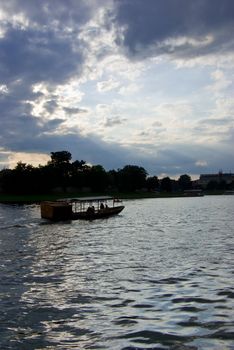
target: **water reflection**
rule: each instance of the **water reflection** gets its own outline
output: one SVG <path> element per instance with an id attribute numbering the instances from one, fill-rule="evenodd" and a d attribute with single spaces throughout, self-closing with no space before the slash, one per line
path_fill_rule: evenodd
<path id="1" fill-rule="evenodd" d="M 78 221 L 50 224 L 39 218 L 39 210 L 38 206 L 16 207 L 0 206 L 1 239 L 1 283 L 0 287 L 1 305 L 1 349 L 12 349 L 137 349 L 231 349 L 233 340 L 233 292 L 232 287 L 233 269 L 232 256 L 234 244 L 232 227 L 233 221 L 232 216 L 233 198 L 224 197 L 198 198 L 142 200 L 128 201 L 124 212 L 117 217 L 99 221 L 87 222 Z"/>

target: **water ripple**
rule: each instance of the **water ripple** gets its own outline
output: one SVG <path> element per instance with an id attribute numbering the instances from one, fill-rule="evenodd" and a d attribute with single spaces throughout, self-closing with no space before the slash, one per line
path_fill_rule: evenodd
<path id="1" fill-rule="evenodd" d="M 136 350 L 153 349 L 204 350 L 233 349 L 234 297 L 232 282 L 234 273 L 233 258 L 234 236 L 232 227 L 233 221 L 232 209 L 234 204 L 232 196 L 217 197 L 157 199 L 127 201 L 125 211 L 117 217 L 93 222 L 75 222 L 50 223 L 40 219 L 38 206 L 0 206 L 0 304 L 1 308 L 0 321 L 0 348 L 16 350 L 51 349 L 91 349 Z"/>

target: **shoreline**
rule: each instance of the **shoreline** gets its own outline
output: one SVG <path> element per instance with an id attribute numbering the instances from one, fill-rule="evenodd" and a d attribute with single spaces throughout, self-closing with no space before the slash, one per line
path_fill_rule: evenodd
<path id="1" fill-rule="evenodd" d="M 86 197 L 87 195 L 94 196 L 99 196 L 104 194 L 102 193 L 68 193 L 64 194 L 62 193 L 57 194 L 33 195 L 18 195 L 0 194 L 0 204 L 39 204 L 44 201 L 55 201 L 62 198 L 67 198 Z M 168 192 L 158 193 L 146 192 L 142 193 L 106 193 L 103 195 L 109 195 L 113 197 L 120 198 L 124 200 L 133 199 L 162 198 L 176 198 L 201 197 L 194 195 L 186 195 L 182 192 L 178 192 L 166 193 Z M 204 192 L 204 195 L 222 195 L 226 193 L 222 191 L 214 191 L 212 192 Z"/>

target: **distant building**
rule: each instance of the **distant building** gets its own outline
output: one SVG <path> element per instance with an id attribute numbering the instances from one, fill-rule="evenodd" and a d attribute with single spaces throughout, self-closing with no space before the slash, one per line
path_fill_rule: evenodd
<path id="1" fill-rule="evenodd" d="M 232 183 L 234 180 L 234 174 L 232 173 L 224 173 L 220 171 L 219 173 L 215 174 L 201 174 L 199 180 L 197 180 L 197 184 L 201 186 L 207 186 L 207 185 L 210 181 L 214 181 L 218 183 L 225 181 L 227 185 L 228 184 Z"/>

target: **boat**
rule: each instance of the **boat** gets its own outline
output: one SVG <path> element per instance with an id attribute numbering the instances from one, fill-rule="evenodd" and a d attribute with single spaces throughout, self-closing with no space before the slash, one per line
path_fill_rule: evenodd
<path id="1" fill-rule="evenodd" d="M 125 207 L 121 204 L 122 200 L 118 199 L 108 196 L 101 196 L 99 197 L 90 197 L 70 198 L 60 199 L 56 201 L 46 201 L 41 203 L 41 217 L 47 219 L 55 221 L 66 220 L 75 220 L 79 219 L 84 220 L 91 220 L 103 218 L 107 218 L 111 216 L 119 214 Z"/>

